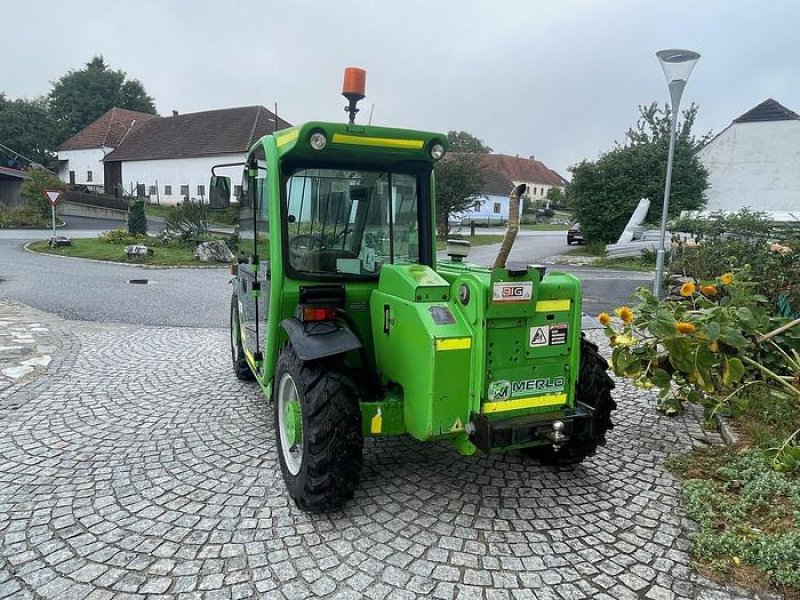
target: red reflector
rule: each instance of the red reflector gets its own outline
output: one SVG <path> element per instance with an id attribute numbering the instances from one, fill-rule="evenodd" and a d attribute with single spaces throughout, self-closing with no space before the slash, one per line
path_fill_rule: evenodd
<path id="1" fill-rule="evenodd" d="M 302 311 L 302 322 L 327 321 L 335 320 L 336 312 L 334 308 L 304 307 Z"/>

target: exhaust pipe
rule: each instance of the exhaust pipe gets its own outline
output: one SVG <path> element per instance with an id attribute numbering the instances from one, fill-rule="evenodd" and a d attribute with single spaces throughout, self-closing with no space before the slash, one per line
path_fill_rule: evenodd
<path id="1" fill-rule="evenodd" d="M 511 250 L 519 229 L 520 200 L 520 196 L 525 193 L 527 189 L 527 185 L 523 183 L 516 186 L 511 192 L 509 199 L 509 216 L 505 236 L 502 242 L 493 266 L 494 269 L 505 268 L 507 259 Z"/>

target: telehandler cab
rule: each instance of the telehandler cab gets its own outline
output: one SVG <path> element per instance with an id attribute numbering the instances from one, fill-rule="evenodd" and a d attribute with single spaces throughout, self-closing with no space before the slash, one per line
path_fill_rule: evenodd
<path id="1" fill-rule="evenodd" d="M 436 259 L 433 163 L 444 158 L 448 139 L 441 134 L 354 124 L 357 101 L 364 97 L 365 71 L 347 68 L 343 95 L 349 99 L 350 124 L 311 122 L 262 137 L 247 154 L 239 200 L 240 236 L 230 310 L 230 340 L 233 369 L 238 379 L 255 379 L 272 401 L 280 467 L 290 495 L 302 510 L 316 512 L 338 508 L 351 498 L 359 482 L 364 437 L 408 435 L 420 441 L 448 441 L 462 454 L 521 450 L 546 463 L 578 463 L 604 444 L 615 404 L 606 362 L 581 333 L 581 287 L 574 275 L 533 267 L 488 269 L 463 262 L 462 244 L 454 244 L 449 261 Z M 230 179 L 211 173 L 211 207 L 221 208 L 230 204 Z"/>

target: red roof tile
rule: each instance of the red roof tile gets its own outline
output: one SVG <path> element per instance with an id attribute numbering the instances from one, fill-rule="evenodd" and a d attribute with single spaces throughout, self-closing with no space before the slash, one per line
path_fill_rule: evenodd
<path id="1" fill-rule="evenodd" d="M 545 166 L 542 162 L 534 159 L 528 159 L 500 154 L 487 154 L 484 159 L 488 169 L 500 173 L 512 181 L 563 187 L 568 183 L 561 175 Z"/>
<path id="2" fill-rule="evenodd" d="M 119 161 L 165 159 L 245 152 L 262 136 L 292 126 L 279 117 L 276 128 L 275 115 L 263 106 L 249 106 L 200 112 L 153 119 L 134 127 L 119 147 L 105 157 L 105 161 Z"/>
<path id="3" fill-rule="evenodd" d="M 156 115 L 117 108 L 112 108 L 103 115 L 60 145 L 56 150 L 60 151 L 94 149 L 104 147 L 116 148 L 129 131 L 140 124 L 158 117 Z"/>

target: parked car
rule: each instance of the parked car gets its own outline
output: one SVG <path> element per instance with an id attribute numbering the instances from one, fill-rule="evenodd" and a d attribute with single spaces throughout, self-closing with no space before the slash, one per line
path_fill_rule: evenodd
<path id="1" fill-rule="evenodd" d="M 583 236 L 580 223 L 575 222 L 570 228 L 567 233 L 567 244 L 572 245 L 573 243 L 584 244 L 585 240 Z"/>

